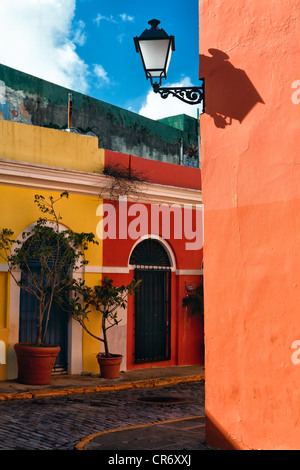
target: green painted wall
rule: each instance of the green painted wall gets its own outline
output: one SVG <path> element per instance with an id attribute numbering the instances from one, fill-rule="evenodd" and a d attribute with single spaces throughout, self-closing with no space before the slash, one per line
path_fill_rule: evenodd
<path id="1" fill-rule="evenodd" d="M 165 118 L 159 120 L 159 122 L 163 123 L 181 130 L 196 137 L 197 135 L 197 120 L 187 115 L 183 114 L 180 115 L 172 116 Z"/>
<path id="2" fill-rule="evenodd" d="M 180 139 L 184 141 L 184 147 L 198 144 L 195 129 L 198 120 L 192 118 L 184 119 L 184 127 L 175 126 L 169 121 L 155 121 L 82 94 L 10 68 L 0 64 L 0 118 L 40 126 L 61 129 L 67 128 L 68 118 L 68 94 L 72 92 L 73 102 L 73 113 L 72 126 L 84 134 L 91 133 L 97 135 L 99 139 L 99 147 L 146 158 L 178 164 L 180 160 Z M 183 121 L 181 116 L 178 121 Z"/>

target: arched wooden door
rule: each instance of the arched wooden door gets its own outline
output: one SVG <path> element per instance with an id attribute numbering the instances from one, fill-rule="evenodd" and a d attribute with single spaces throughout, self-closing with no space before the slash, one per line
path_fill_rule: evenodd
<path id="1" fill-rule="evenodd" d="M 131 255 L 130 264 L 135 266 L 135 280 L 141 279 L 142 282 L 135 294 L 135 363 L 141 363 L 161 361 L 170 359 L 171 353 L 171 273 L 169 257 L 164 247 L 158 241 L 151 239 L 147 239 L 138 244 Z"/>

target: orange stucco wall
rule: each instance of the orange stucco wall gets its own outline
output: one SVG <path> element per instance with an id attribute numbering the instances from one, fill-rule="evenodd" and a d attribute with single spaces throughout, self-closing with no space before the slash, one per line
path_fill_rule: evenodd
<path id="1" fill-rule="evenodd" d="M 300 427 L 299 414 L 300 392 L 299 384 L 300 370 L 299 356 L 293 346 L 300 337 L 300 94 L 299 44 L 300 6 L 299 0 L 223 0 L 199 0 L 200 57 L 200 77 L 205 76 L 206 94 L 206 114 L 201 117 L 201 140 L 202 184 L 204 208 L 204 265 L 206 398 L 207 442 L 225 448 L 242 449 L 300 449 Z"/>

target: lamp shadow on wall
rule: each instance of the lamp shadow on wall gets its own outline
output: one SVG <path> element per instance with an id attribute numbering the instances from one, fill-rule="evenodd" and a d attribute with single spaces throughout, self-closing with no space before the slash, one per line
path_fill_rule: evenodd
<path id="1" fill-rule="evenodd" d="M 264 102 L 247 75 L 244 70 L 239 69 L 230 63 L 228 55 L 223 51 L 216 49 L 208 49 L 209 56 L 200 53 L 200 78 L 204 77 L 205 81 L 205 113 L 211 116 L 214 120 L 215 126 L 219 128 L 225 128 L 232 124 L 232 120 L 237 120 L 240 124 L 257 103 L 265 104 Z"/>

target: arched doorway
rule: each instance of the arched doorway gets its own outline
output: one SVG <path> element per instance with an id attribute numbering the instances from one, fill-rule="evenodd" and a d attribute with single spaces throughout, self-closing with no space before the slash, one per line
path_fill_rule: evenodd
<path id="1" fill-rule="evenodd" d="M 67 371 L 68 365 L 68 328 L 69 316 L 63 311 L 59 305 L 53 302 L 46 335 L 45 343 L 60 346 L 60 351 L 56 359 L 53 370 L 57 372 L 62 372 Z M 20 292 L 19 323 L 19 342 L 26 343 L 35 343 L 37 340 L 37 332 L 36 323 L 38 308 L 38 302 L 35 296 L 21 287 Z M 30 283 L 30 279 L 34 276 L 41 277 L 41 266 L 39 260 L 32 257 L 28 264 L 28 269 L 22 268 L 21 283 Z M 60 274 L 61 277 L 70 275 L 70 273 L 61 271 Z M 63 256 L 63 248 L 62 246 L 60 256 Z M 33 239 L 30 239 L 31 246 Z M 47 283 L 46 277 L 44 282 Z M 49 263 L 52 263 L 50 258 Z"/>
<path id="2" fill-rule="evenodd" d="M 135 364 L 160 361 L 171 359 L 171 269 L 170 260 L 167 252 L 163 246 L 158 240 L 152 239 L 145 239 L 138 244 L 134 249 L 130 258 L 130 265 L 134 267 L 134 276 L 136 280 L 142 279 L 140 287 L 135 294 L 135 322 L 134 326 L 135 336 Z"/>

